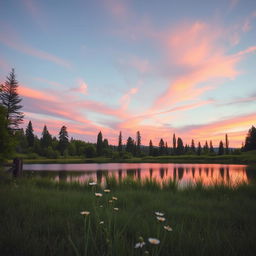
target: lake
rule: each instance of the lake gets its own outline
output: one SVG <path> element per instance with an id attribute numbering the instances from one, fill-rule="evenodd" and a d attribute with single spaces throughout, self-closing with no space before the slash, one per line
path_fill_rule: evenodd
<path id="1" fill-rule="evenodd" d="M 47 177 L 53 180 L 57 181 L 76 182 L 85 183 L 89 181 L 94 181 L 104 186 L 106 177 L 114 176 L 117 180 L 121 180 L 127 177 L 140 180 L 153 179 L 160 183 L 165 182 L 171 179 L 179 182 L 179 186 L 185 186 L 188 184 L 194 183 L 200 180 L 205 185 L 209 185 L 214 182 L 235 185 L 241 183 L 250 183 L 256 181 L 256 170 L 245 165 L 215 164 L 190 164 L 158 163 L 106 163 L 100 164 L 95 163 L 91 164 L 24 164 L 24 175 L 28 177 Z"/>

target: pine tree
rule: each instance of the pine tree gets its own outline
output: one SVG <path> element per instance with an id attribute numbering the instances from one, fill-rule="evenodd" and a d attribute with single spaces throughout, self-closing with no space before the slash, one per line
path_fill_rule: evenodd
<path id="1" fill-rule="evenodd" d="M 139 156 L 140 156 L 141 152 L 141 136 L 139 131 L 137 131 L 137 135 L 136 150 L 136 155 Z"/>
<path id="2" fill-rule="evenodd" d="M 29 121 L 28 126 L 27 126 L 25 134 L 27 139 L 28 145 L 29 147 L 33 147 L 34 145 L 34 135 L 33 130 L 32 123 L 33 122 Z"/>
<path id="3" fill-rule="evenodd" d="M 122 134 L 120 130 L 118 141 L 118 149 L 119 153 L 122 152 Z"/>
<path id="4" fill-rule="evenodd" d="M 256 150 L 256 129 L 253 125 L 249 130 L 247 136 L 245 140 L 245 143 L 243 149 L 245 151 Z"/>
<path id="5" fill-rule="evenodd" d="M 105 138 L 103 141 L 103 148 L 106 149 L 109 147 L 108 139 Z"/>
<path id="6" fill-rule="evenodd" d="M 165 144 L 162 138 L 161 137 L 159 144 L 159 153 L 160 155 L 164 155 L 165 151 Z"/>
<path id="7" fill-rule="evenodd" d="M 45 124 L 42 132 L 42 136 L 40 141 L 42 148 L 49 148 L 47 147 L 51 146 L 52 141 L 52 137 L 49 132 L 46 125 Z"/>
<path id="8" fill-rule="evenodd" d="M 219 155 L 223 155 L 224 153 L 224 146 L 222 141 L 220 141 L 219 146 L 218 153 Z"/>
<path id="9" fill-rule="evenodd" d="M 167 142 L 165 142 L 165 155 L 168 155 L 169 153 L 168 146 Z"/>
<path id="10" fill-rule="evenodd" d="M 178 137 L 177 142 L 177 144 L 176 153 L 179 154 L 179 155 L 184 153 L 184 147 L 182 139 Z"/>
<path id="11" fill-rule="evenodd" d="M 209 148 L 207 140 L 206 140 L 205 144 L 203 150 L 204 148 L 204 153 L 207 154 L 209 153 Z"/>
<path id="12" fill-rule="evenodd" d="M 176 151 L 176 137 L 174 132 L 173 137 L 173 152 L 175 155 Z"/>
<path id="13" fill-rule="evenodd" d="M 211 139 L 210 141 L 210 150 L 209 148 L 210 153 L 214 153 L 214 150 L 213 145 Z"/>
<path id="14" fill-rule="evenodd" d="M 19 125 L 23 122 L 24 114 L 19 110 L 23 107 L 19 104 L 22 100 L 18 94 L 18 81 L 16 80 L 16 76 L 13 68 L 6 80 L 5 83 L 0 85 L 0 104 L 6 108 L 6 114 L 5 118 L 6 118 L 9 131 L 13 131 L 17 130 Z"/>
<path id="15" fill-rule="evenodd" d="M 97 139 L 97 143 L 96 147 L 97 155 L 100 156 L 103 154 L 103 137 L 101 131 L 98 133 Z"/>
<path id="16" fill-rule="evenodd" d="M 128 137 L 126 147 L 126 151 L 133 154 L 134 150 L 134 140 L 130 137 Z"/>
<path id="17" fill-rule="evenodd" d="M 192 138 L 191 145 L 191 152 L 194 153 L 196 152 L 194 140 Z"/>
<path id="18" fill-rule="evenodd" d="M 202 149 L 200 141 L 198 144 L 197 150 L 197 154 L 200 155 L 201 155 Z"/>
<path id="19" fill-rule="evenodd" d="M 185 154 L 189 153 L 190 149 L 189 145 L 187 143 L 184 148 L 184 154 Z"/>
<path id="20" fill-rule="evenodd" d="M 225 154 L 229 154 L 229 143 L 228 136 L 226 133 L 225 138 Z"/>
<path id="21" fill-rule="evenodd" d="M 2 106 L 0 104 L 0 163 L 4 160 L 8 158 L 10 158 L 13 148 L 14 148 L 12 142 L 12 137 L 9 133 L 7 127 L 6 113 L 6 109 Z"/>
<path id="22" fill-rule="evenodd" d="M 154 150 L 152 140 L 150 140 L 149 145 L 149 155 L 152 156 L 153 156 L 153 152 Z"/>
<path id="23" fill-rule="evenodd" d="M 62 156 L 63 155 L 64 155 L 65 150 L 68 148 L 69 142 L 67 128 L 66 126 L 62 126 L 60 131 L 59 134 L 59 141 L 58 148 Z"/>

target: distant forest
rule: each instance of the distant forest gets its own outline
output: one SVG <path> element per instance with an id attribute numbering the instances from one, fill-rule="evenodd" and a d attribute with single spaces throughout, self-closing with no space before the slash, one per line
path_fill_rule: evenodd
<path id="1" fill-rule="evenodd" d="M 239 149 L 233 149 L 229 147 L 229 140 L 226 133 L 224 141 L 220 141 L 218 148 L 214 148 L 211 140 L 203 143 L 196 143 L 193 138 L 190 145 L 184 144 L 182 139 L 173 134 L 172 139 L 172 146 L 169 147 L 167 141 L 161 139 L 157 145 L 153 145 L 152 140 L 149 141 L 149 146 L 141 145 L 141 134 L 138 130 L 136 134 L 136 140 L 129 136 L 127 140 L 123 140 L 122 131 L 117 136 L 118 146 L 109 145 L 108 139 L 104 138 L 101 130 L 97 136 L 97 143 L 91 143 L 80 140 L 73 139 L 69 139 L 68 130 L 66 126 L 61 126 L 58 138 L 51 135 L 45 124 L 40 139 L 34 133 L 32 122 L 30 120 L 25 130 L 18 128 L 24 119 L 24 115 L 21 111 L 22 107 L 20 103 L 22 100 L 18 93 L 18 83 L 16 79 L 14 68 L 10 73 L 7 77 L 5 83 L 0 85 L 0 160 L 10 158 L 13 153 L 27 154 L 29 158 L 36 158 L 40 156 L 50 158 L 54 158 L 74 156 L 85 157 L 89 158 L 102 156 L 117 159 L 119 158 L 126 159 L 134 157 L 171 155 L 212 155 L 239 154 L 244 151 L 256 150 L 256 129 L 253 125 L 249 130 L 244 145 Z"/>

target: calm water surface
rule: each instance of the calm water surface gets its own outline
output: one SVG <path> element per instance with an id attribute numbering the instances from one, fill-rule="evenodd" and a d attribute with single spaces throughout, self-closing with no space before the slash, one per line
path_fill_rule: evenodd
<path id="1" fill-rule="evenodd" d="M 26 176 L 41 177 L 48 177 L 56 181 L 78 182 L 82 183 L 90 181 L 94 181 L 104 186 L 107 175 L 109 177 L 114 176 L 117 180 L 121 180 L 127 177 L 143 180 L 148 179 L 154 179 L 160 183 L 168 181 L 170 179 L 178 181 L 181 186 L 186 186 L 186 184 L 194 183 L 200 179 L 204 185 L 209 185 L 215 182 L 235 185 L 243 182 L 248 183 L 255 182 L 256 178 L 255 176 L 256 170 L 253 170 L 245 165 L 210 164 L 174 164 L 170 163 L 166 164 L 152 163 L 109 163 L 99 164 L 93 163 L 95 164 L 38 164 L 24 165 L 24 172 Z"/>

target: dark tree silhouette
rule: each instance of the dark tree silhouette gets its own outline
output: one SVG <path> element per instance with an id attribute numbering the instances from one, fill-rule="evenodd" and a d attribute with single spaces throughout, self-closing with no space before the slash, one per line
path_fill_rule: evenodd
<path id="1" fill-rule="evenodd" d="M 174 132 L 173 137 L 173 152 L 175 155 L 176 151 L 176 137 Z"/>
<path id="2" fill-rule="evenodd" d="M 134 149 L 135 145 L 133 144 L 135 144 L 133 139 L 130 137 L 128 137 L 126 147 L 126 151 L 132 153 L 133 154 L 134 153 Z"/>
<path id="3" fill-rule="evenodd" d="M 5 159 L 10 158 L 10 154 L 13 148 L 11 137 L 8 131 L 7 126 L 6 113 L 6 109 L 2 106 L 0 104 L 0 163 Z"/>
<path id="4" fill-rule="evenodd" d="M 52 137 L 49 132 L 46 125 L 45 125 L 42 132 L 42 136 L 40 141 L 42 148 L 46 148 L 50 146 L 51 146 L 52 142 Z"/>
<path id="5" fill-rule="evenodd" d="M 201 155 L 202 149 L 201 144 L 202 143 L 198 142 L 197 153 L 197 155 Z"/>
<path id="6" fill-rule="evenodd" d="M 136 148 L 136 155 L 139 156 L 140 156 L 141 152 L 141 136 L 139 131 L 138 130 L 136 136 L 137 134 Z"/>
<path id="7" fill-rule="evenodd" d="M 256 150 L 256 129 L 253 125 L 249 130 L 245 140 L 245 143 L 243 149 L 245 151 Z"/>
<path id="8" fill-rule="evenodd" d="M 184 154 L 187 154 L 189 152 L 190 148 L 188 144 L 186 144 L 184 148 Z"/>
<path id="9" fill-rule="evenodd" d="M 162 138 L 161 138 L 159 142 L 159 153 L 160 155 L 164 155 L 165 151 L 165 144 Z"/>
<path id="10" fill-rule="evenodd" d="M 214 153 L 213 145 L 211 139 L 210 142 L 210 146 L 209 151 L 210 153 Z"/>
<path id="11" fill-rule="evenodd" d="M 209 152 L 209 148 L 207 140 L 206 141 L 203 149 L 205 154 L 208 154 Z"/>
<path id="12" fill-rule="evenodd" d="M 219 144 L 218 155 L 223 155 L 224 153 L 224 145 L 222 141 L 221 140 Z"/>
<path id="13" fill-rule="evenodd" d="M 122 134 L 120 130 L 118 141 L 118 151 L 121 152 L 122 152 Z"/>
<path id="14" fill-rule="evenodd" d="M 177 143 L 176 153 L 179 154 L 179 155 L 184 153 L 184 147 L 182 139 L 179 137 L 178 136 Z"/>
<path id="15" fill-rule="evenodd" d="M 192 138 L 191 145 L 191 152 L 194 153 L 196 152 L 195 144 L 193 139 Z"/>
<path id="16" fill-rule="evenodd" d="M 97 155 L 100 156 L 103 154 L 103 137 L 101 131 L 98 133 L 97 139 L 97 143 L 96 147 Z"/>
<path id="17" fill-rule="evenodd" d="M 168 155 L 169 153 L 168 146 L 167 142 L 165 142 L 165 154 Z"/>
<path id="18" fill-rule="evenodd" d="M 18 129 L 19 124 L 23 123 L 24 114 L 19 110 L 23 107 L 19 104 L 22 100 L 18 94 L 18 80 L 17 82 L 16 77 L 14 69 L 13 68 L 9 75 L 6 79 L 5 83 L 0 85 L 0 102 L 6 109 L 5 117 L 7 121 L 8 128 L 10 131 L 14 131 Z"/>
<path id="19" fill-rule="evenodd" d="M 62 156 L 63 155 L 64 155 L 65 150 L 68 148 L 69 142 L 67 128 L 66 126 L 62 126 L 60 131 L 59 134 L 59 141 L 58 148 Z"/>
<path id="20" fill-rule="evenodd" d="M 150 140 L 149 145 L 149 155 L 152 156 L 153 156 L 154 149 L 153 146 L 152 140 Z"/>
<path id="21" fill-rule="evenodd" d="M 29 147 L 33 147 L 34 145 L 34 141 L 35 137 L 33 131 L 32 123 L 30 120 L 29 122 L 25 132 L 26 137 L 28 144 Z"/>
<path id="22" fill-rule="evenodd" d="M 103 148 L 106 149 L 109 147 L 108 139 L 105 138 L 103 141 Z"/>

